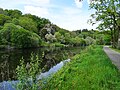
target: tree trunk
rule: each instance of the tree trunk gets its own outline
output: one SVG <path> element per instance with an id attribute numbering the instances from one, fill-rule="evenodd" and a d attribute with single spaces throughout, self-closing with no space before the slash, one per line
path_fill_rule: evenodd
<path id="1" fill-rule="evenodd" d="M 113 36 L 113 32 L 112 28 L 110 28 L 111 34 L 111 43 L 112 47 L 114 47 L 113 42 L 114 42 L 113 38 L 114 40 Z"/>

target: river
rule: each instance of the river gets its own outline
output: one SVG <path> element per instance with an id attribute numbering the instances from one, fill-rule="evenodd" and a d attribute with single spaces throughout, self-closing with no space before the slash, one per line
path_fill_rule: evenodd
<path id="1" fill-rule="evenodd" d="M 55 48 L 51 47 L 51 48 L 42 47 L 40 48 L 36 48 L 26 49 L 22 49 L 6 50 L 2 50 L 1 48 L 0 53 L 0 82 L 11 80 L 16 80 L 16 75 L 15 70 L 17 66 L 18 65 L 19 65 L 21 57 L 22 59 L 23 57 L 26 63 L 29 62 L 31 55 L 31 54 L 36 55 L 38 55 L 40 60 L 42 60 L 42 64 L 41 68 L 46 65 L 45 70 L 42 72 L 46 72 L 48 71 L 54 66 L 64 60 L 69 59 L 73 56 L 78 53 L 80 53 L 81 49 L 81 47 L 75 47 L 59 48 L 60 47 Z"/>

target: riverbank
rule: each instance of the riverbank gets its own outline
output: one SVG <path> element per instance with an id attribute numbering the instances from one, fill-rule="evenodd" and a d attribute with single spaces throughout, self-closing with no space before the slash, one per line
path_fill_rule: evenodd
<path id="1" fill-rule="evenodd" d="M 15 49 L 29 49 L 34 48 L 47 47 L 58 47 L 62 48 L 67 47 L 74 47 L 71 45 L 67 45 L 59 43 L 44 43 L 39 46 L 37 47 L 25 47 L 27 48 L 18 47 L 7 45 L 0 45 L 0 49 L 10 50 Z"/>
<path id="2" fill-rule="evenodd" d="M 0 74 L 1 72 L 0 77 L 0 82 L 7 81 L 10 79 L 12 80 L 16 80 L 16 76 L 15 71 L 17 66 L 20 65 L 20 61 L 23 57 L 25 61 L 25 63 L 30 62 L 31 56 L 32 55 L 36 56 L 37 54 L 40 61 L 41 59 L 41 63 L 40 68 L 43 68 L 44 66 L 44 72 L 47 71 L 54 66 L 62 61 L 70 58 L 77 54 L 83 49 L 85 48 L 83 47 L 41 47 L 39 48 L 34 48 L 18 49 L 11 49 L 13 50 L 1 49 L 0 52 Z"/>
<path id="3" fill-rule="evenodd" d="M 110 48 L 115 51 L 120 53 L 120 49 L 116 49 L 111 47 Z"/>
<path id="4" fill-rule="evenodd" d="M 55 74 L 54 74 L 52 78 L 49 79 L 47 84 L 43 88 L 43 90 L 77 90 L 99 90 L 97 89 L 104 90 L 119 90 L 120 88 L 120 74 L 118 70 L 112 63 L 109 59 L 108 57 L 103 50 L 103 47 L 101 46 L 90 46 L 72 58 L 72 61 Z"/>

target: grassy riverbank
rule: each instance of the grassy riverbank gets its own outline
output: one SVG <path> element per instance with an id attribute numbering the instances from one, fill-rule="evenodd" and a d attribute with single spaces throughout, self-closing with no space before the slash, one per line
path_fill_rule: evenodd
<path id="1" fill-rule="evenodd" d="M 110 47 L 111 49 L 115 51 L 120 53 L 120 50 L 118 49 L 117 49 Z"/>
<path id="2" fill-rule="evenodd" d="M 53 77 L 48 80 L 48 82 L 43 89 L 44 90 L 120 90 L 120 74 L 116 68 L 111 62 L 104 52 L 102 48 L 102 46 L 92 46 L 84 50 L 79 54 L 75 56 L 74 57 L 70 63 L 65 66 L 59 71 L 55 74 L 54 73 Z"/>

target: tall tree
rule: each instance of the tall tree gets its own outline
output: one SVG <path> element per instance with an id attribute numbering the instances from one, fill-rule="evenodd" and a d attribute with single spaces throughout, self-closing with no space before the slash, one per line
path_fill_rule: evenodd
<path id="1" fill-rule="evenodd" d="M 119 6 L 120 8 L 119 1 L 117 0 L 95 0 L 93 1 L 95 2 L 91 3 L 90 8 L 92 8 L 96 10 L 95 14 L 90 15 L 94 18 L 95 18 L 96 21 L 101 21 L 101 25 L 100 23 L 99 28 L 104 29 L 102 28 L 106 29 L 110 29 L 111 31 L 113 46 L 114 47 L 116 48 L 118 44 L 119 35 L 120 29 L 120 24 L 118 22 L 120 18 L 119 11 Z"/>
<path id="2" fill-rule="evenodd" d="M 23 27 L 25 29 L 33 32 L 38 33 L 37 28 L 37 26 L 36 22 L 34 22 L 31 18 L 25 17 L 20 17 L 19 20 L 19 25 Z"/>
<path id="3" fill-rule="evenodd" d="M 3 26 L 6 22 L 10 22 L 11 18 L 10 17 L 3 14 L 0 14 L 0 26 Z"/>
<path id="4" fill-rule="evenodd" d="M 6 10 L 8 9 L 4 10 L 6 13 L 6 15 L 10 16 L 12 18 L 19 18 L 22 14 L 22 12 L 18 10 Z"/>

